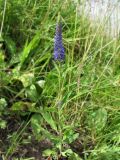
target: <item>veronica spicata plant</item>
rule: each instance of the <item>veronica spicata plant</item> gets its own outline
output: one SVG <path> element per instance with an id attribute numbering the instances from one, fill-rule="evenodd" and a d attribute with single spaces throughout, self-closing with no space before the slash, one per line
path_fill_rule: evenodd
<path id="1" fill-rule="evenodd" d="M 61 61 L 65 59 L 65 51 L 62 40 L 62 25 L 61 21 L 59 21 L 56 26 L 56 31 L 54 41 L 54 55 L 53 53 L 54 57 L 54 61 L 55 60 Z"/>

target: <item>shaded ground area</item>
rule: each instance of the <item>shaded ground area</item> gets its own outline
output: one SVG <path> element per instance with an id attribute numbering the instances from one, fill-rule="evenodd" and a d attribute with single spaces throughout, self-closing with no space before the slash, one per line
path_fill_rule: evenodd
<path id="1" fill-rule="evenodd" d="M 23 133 L 21 131 L 23 129 L 23 125 L 22 127 L 21 124 L 19 117 L 17 120 L 14 116 L 11 118 L 7 118 L 7 120 L 8 124 L 6 129 L 0 129 L 0 155 L 4 155 L 8 154 L 7 159 L 8 160 L 12 160 L 15 158 L 32 158 L 36 160 L 45 160 L 44 156 L 43 158 L 42 156 L 42 152 L 45 150 L 53 147 L 52 143 L 47 139 L 43 140 L 39 142 L 36 140 L 35 139 L 32 132 L 30 127 L 27 126 Z M 77 140 L 69 146 L 73 151 L 82 157 L 83 157 L 83 154 L 84 150 L 83 145 L 84 141 L 81 139 L 80 141 L 79 139 Z M 90 140 L 88 145 L 87 143 L 87 147 L 90 149 L 92 149 L 94 145 Z M 62 158 L 59 160 L 67 160 L 67 158 Z M 29 136 L 31 136 L 30 140 L 29 137 Z M 18 139 L 16 138 L 18 135 Z M 19 135 L 20 133 L 21 132 L 21 135 Z M 11 149 L 11 150 L 8 149 L 12 148 Z M 84 134 L 83 137 L 84 139 Z M 82 133 L 81 134 L 82 136 Z"/>
<path id="2" fill-rule="evenodd" d="M 29 128 L 28 127 L 26 132 L 22 134 L 18 137 L 18 141 L 14 141 L 17 135 L 20 133 L 20 131 L 22 128 L 20 125 L 19 121 L 13 117 L 10 120 L 9 118 L 7 119 L 8 123 L 7 128 L 5 129 L 0 129 L 0 153 L 1 155 L 5 155 L 9 152 L 10 152 L 8 156 L 7 160 L 13 160 L 15 157 L 19 159 L 20 158 L 28 158 L 32 157 L 36 160 L 45 160 L 42 156 L 42 151 L 51 147 L 52 147 L 52 144 L 47 139 L 39 142 L 35 140 L 33 136 L 29 142 L 28 139 L 26 144 L 19 142 L 17 142 L 21 139 L 27 139 L 28 137 L 28 132 L 32 135 L 31 129 Z M 12 151 L 12 146 L 14 150 L 14 154 Z M 10 135 L 14 135 L 12 136 L 10 138 Z M 11 151 L 9 150 L 11 147 Z M 16 135 L 15 137 L 14 134 L 16 134 Z M 15 133 L 19 133 L 17 134 Z M 20 136 L 22 135 L 22 137 Z"/>
<path id="3" fill-rule="evenodd" d="M 46 140 L 42 141 L 38 143 L 37 141 L 33 141 L 29 144 L 23 145 L 19 147 L 18 148 L 17 152 L 13 154 L 11 158 L 9 159 L 12 160 L 13 157 L 17 157 L 18 158 L 22 157 L 31 158 L 31 157 L 35 159 L 36 160 L 44 160 L 46 159 L 42 157 L 42 151 L 44 151 L 46 149 L 50 148 L 51 146 L 50 142 Z"/>

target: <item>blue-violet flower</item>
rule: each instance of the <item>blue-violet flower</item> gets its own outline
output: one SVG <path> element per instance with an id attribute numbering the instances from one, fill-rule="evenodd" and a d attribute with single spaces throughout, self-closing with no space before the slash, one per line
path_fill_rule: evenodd
<path id="1" fill-rule="evenodd" d="M 56 24 L 56 31 L 54 41 L 54 55 L 53 53 L 54 57 L 54 61 L 55 60 L 61 61 L 65 59 L 65 52 L 64 47 L 62 41 L 62 26 L 61 22 L 58 22 L 57 26 Z"/>

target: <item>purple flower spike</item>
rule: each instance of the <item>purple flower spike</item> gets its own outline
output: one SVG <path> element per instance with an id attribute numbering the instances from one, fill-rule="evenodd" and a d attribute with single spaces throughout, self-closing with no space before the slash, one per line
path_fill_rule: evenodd
<path id="1" fill-rule="evenodd" d="M 56 31 L 54 41 L 54 60 L 56 60 L 61 61 L 65 59 L 65 52 L 64 47 L 62 41 L 62 24 L 59 22 L 56 26 Z"/>

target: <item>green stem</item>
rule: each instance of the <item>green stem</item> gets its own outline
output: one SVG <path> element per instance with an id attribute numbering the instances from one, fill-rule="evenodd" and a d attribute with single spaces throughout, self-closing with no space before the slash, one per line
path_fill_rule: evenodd
<path id="1" fill-rule="evenodd" d="M 4 23 L 5 17 L 6 8 L 7 0 L 5 0 L 4 3 L 3 18 L 2 19 L 0 32 L 0 39 L 2 36 L 3 27 Z"/>

